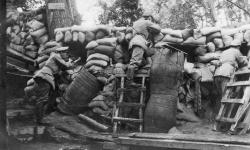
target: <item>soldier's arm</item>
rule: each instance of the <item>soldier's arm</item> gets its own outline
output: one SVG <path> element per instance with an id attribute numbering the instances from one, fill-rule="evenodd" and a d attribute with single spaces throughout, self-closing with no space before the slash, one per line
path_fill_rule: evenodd
<path id="1" fill-rule="evenodd" d="M 59 54 L 55 54 L 57 55 L 54 55 L 53 59 L 54 59 L 56 63 L 66 69 L 72 68 L 74 65 L 71 61 L 66 62 L 63 58 L 62 60 L 62 58 Z"/>

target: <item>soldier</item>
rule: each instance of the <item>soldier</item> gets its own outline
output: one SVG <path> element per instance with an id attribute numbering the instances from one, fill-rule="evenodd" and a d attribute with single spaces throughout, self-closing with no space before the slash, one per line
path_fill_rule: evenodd
<path id="1" fill-rule="evenodd" d="M 131 58 L 129 63 L 127 72 L 128 80 L 131 84 L 132 85 L 136 84 L 133 81 L 134 76 L 134 72 L 136 71 L 145 64 L 145 56 L 147 57 L 149 54 L 149 47 L 150 45 L 153 41 L 153 37 L 159 33 L 160 33 L 160 27 L 151 21 L 155 20 L 154 19 L 150 14 L 146 12 L 143 15 L 139 20 L 135 21 L 132 28 L 133 28 L 133 37 L 130 42 L 129 45 L 129 49 L 131 54 Z"/>
<path id="2" fill-rule="evenodd" d="M 214 75 L 214 79 L 215 85 L 217 89 L 218 93 L 218 98 L 215 103 L 216 104 L 215 109 L 215 114 L 217 114 L 219 110 L 220 106 L 220 102 L 224 93 L 225 93 L 225 89 L 227 84 L 230 80 L 230 78 L 235 71 L 240 66 L 245 66 L 247 65 L 247 61 L 246 59 L 242 59 L 242 54 L 240 51 L 240 45 L 232 45 L 231 47 L 223 51 L 220 55 L 220 64 L 215 71 Z M 214 125 L 214 130 L 218 130 L 217 128 L 219 127 L 215 126 Z"/>
<path id="3" fill-rule="evenodd" d="M 55 75 L 59 73 L 60 71 L 68 69 L 72 67 L 73 67 L 76 62 L 72 62 L 72 60 L 69 60 L 68 49 L 68 47 L 61 47 L 56 50 L 56 51 L 51 53 L 49 58 L 46 62 L 44 67 L 36 72 L 32 79 L 30 80 L 34 82 L 33 83 L 32 86 L 26 87 L 25 90 L 26 95 L 30 95 L 29 96 L 33 95 L 37 98 L 35 100 L 37 121 L 39 124 L 44 114 L 49 112 L 51 107 L 55 102 L 55 101 L 51 96 L 54 92 L 56 88 L 55 81 Z M 31 85 L 30 82 L 29 85 Z"/>

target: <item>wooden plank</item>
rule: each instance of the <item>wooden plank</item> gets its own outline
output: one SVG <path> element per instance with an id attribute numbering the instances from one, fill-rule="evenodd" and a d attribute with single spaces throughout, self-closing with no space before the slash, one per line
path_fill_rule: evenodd
<path id="1" fill-rule="evenodd" d="M 116 104 L 118 105 L 116 106 L 121 107 L 133 107 L 138 108 L 145 107 L 145 105 L 144 104 L 136 103 L 120 102 Z"/>
<path id="2" fill-rule="evenodd" d="M 132 122 L 137 123 L 141 123 L 144 121 L 141 119 L 129 118 L 117 117 L 113 117 L 113 121 L 118 122 L 116 121 L 127 122 Z"/>
<path id="3" fill-rule="evenodd" d="M 185 149 L 210 150 L 249 150 L 250 148 L 250 146 L 248 145 L 244 145 L 226 144 L 217 143 L 207 142 L 203 142 L 185 141 L 174 140 L 164 139 L 139 139 L 124 137 L 119 137 L 116 141 L 116 142 L 121 144 L 122 145 L 127 145 L 131 147 L 134 146 L 138 147 L 140 146 L 145 147 L 164 148 L 168 148 Z"/>
<path id="4" fill-rule="evenodd" d="M 242 99 L 222 99 L 221 103 L 238 103 L 243 104 L 244 102 L 244 100 Z"/>
<path id="5" fill-rule="evenodd" d="M 18 52 L 17 52 L 14 50 L 8 47 L 7 48 L 7 55 L 11 57 L 13 57 L 17 59 L 28 63 L 33 65 L 35 61 L 32 59 Z"/>
<path id="6" fill-rule="evenodd" d="M 221 118 L 216 121 L 218 121 L 231 123 L 235 123 L 237 121 L 235 119 L 231 118 L 221 117 Z"/>
<path id="7" fill-rule="evenodd" d="M 237 82 L 229 83 L 228 82 L 227 87 L 242 86 L 249 86 L 250 85 L 250 81 L 239 81 Z"/>
<path id="8" fill-rule="evenodd" d="M 244 71 L 239 71 L 235 72 L 235 75 L 241 75 L 246 74 L 250 74 L 250 70 L 242 70 Z"/>
<path id="9" fill-rule="evenodd" d="M 65 8 L 65 4 L 63 3 L 48 3 L 48 9 L 53 10 L 64 10 Z"/>
<path id="10" fill-rule="evenodd" d="M 133 139 L 139 138 L 152 139 L 160 139 L 177 140 L 184 141 L 203 142 L 211 142 L 216 143 L 231 144 L 235 144 L 250 145 L 250 138 L 246 136 L 247 137 L 242 136 L 232 135 L 221 134 L 217 135 L 211 135 L 185 134 L 176 134 L 158 133 L 132 133 L 127 136 L 132 137 L 133 137 Z"/>

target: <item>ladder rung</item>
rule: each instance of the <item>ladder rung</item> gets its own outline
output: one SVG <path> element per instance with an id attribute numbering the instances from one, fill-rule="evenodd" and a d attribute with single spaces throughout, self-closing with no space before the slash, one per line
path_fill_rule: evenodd
<path id="1" fill-rule="evenodd" d="M 149 74 L 135 74 L 134 77 L 149 77 Z M 114 76 L 118 77 L 127 77 L 127 75 L 125 74 L 118 74 Z"/>
<path id="2" fill-rule="evenodd" d="M 249 86 L 250 85 L 250 81 L 239 81 L 237 82 L 229 83 L 228 82 L 227 87 L 242 86 Z"/>
<path id="3" fill-rule="evenodd" d="M 121 102 L 116 104 L 118 105 L 116 106 L 121 107 L 132 107 L 141 108 L 145 106 L 144 104 L 136 103 L 129 103 L 125 102 Z"/>
<path id="4" fill-rule="evenodd" d="M 222 99 L 221 103 L 238 103 L 243 104 L 244 103 L 243 99 Z"/>
<path id="5" fill-rule="evenodd" d="M 113 117 L 113 121 L 116 122 L 120 121 L 123 122 L 130 122 L 139 123 L 143 123 L 143 120 L 141 119 L 129 118 L 117 117 Z"/>
<path id="6" fill-rule="evenodd" d="M 222 117 L 223 118 L 215 119 L 218 121 L 231 123 L 235 123 L 236 121 L 236 120 L 232 118 L 228 118 Z"/>
<path id="7" fill-rule="evenodd" d="M 118 87 L 117 92 L 122 92 L 135 91 L 135 90 L 138 91 L 146 91 L 146 88 L 144 87 L 139 87 L 135 89 L 133 88 L 119 88 Z"/>
<path id="8" fill-rule="evenodd" d="M 241 75 L 246 74 L 250 74 L 250 70 L 242 70 L 244 71 L 239 71 L 235 72 L 235 75 Z"/>
<path id="9" fill-rule="evenodd" d="M 247 124 L 242 122 L 243 123 L 239 123 L 237 126 L 237 128 L 241 129 L 246 127 L 250 125 Z"/>

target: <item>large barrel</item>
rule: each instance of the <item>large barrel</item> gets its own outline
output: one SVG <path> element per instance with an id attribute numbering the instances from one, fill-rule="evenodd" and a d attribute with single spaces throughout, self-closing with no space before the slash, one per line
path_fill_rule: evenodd
<path id="1" fill-rule="evenodd" d="M 59 107 L 60 110 L 66 113 L 71 113 L 76 114 L 82 112 L 80 111 L 84 111 L 82 109 L 86 108 L 88 104 L 97 94 L 100 90 L 100 84 L 96 78 L 96 77 L 91 74 L 84 68 L 82 68 L 77 75 L 70 85 L 68 86 L 62 99 L 63 103 L 60 104 Z"/>
<path id="2" fill-rule="evenodd" d="M 153 62 L 151 69 L 150 82 L 150 98 L 148 102 L 145 110 L 144 121 L 144 132 L 168 132 L 169 129 L 175 125 L 176 121 L 177 104 L 178 96 L 178 89 L 180 85 L 180 81 L 182 78 L 182 73 L 184 62 L 184 53 L 179 51 L 173 50 L 166 48 L 159 48 L 155 49 L 155 53 L 152 58 Z"/>

